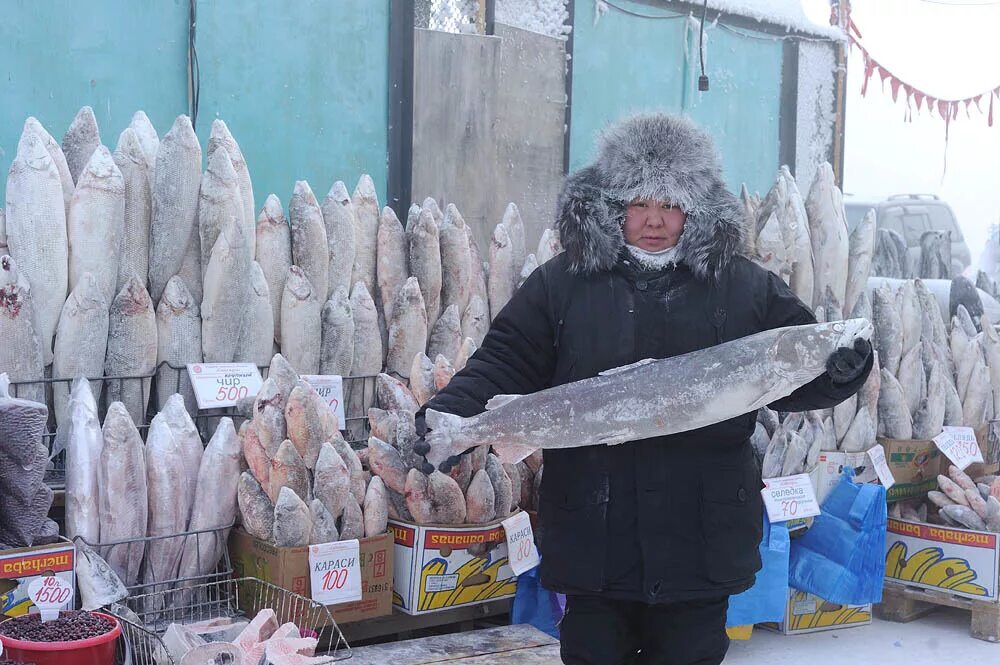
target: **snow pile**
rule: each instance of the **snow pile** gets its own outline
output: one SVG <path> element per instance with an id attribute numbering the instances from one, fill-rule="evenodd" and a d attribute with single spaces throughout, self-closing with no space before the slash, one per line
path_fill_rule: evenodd
<path id="1" fill-rule="evenodd" d="M 785 27 L 788 31 L 795 31 L 838 40 L 846 39 L 844 33 L 837 27 L 829 25 L 825 22 L 821 24 L 807 14 L 803 5 L 805 1 L 809 1 L 811 6 L 815 4 L 814 0 L 709 0 L 708 7 L 726 13 L 734 14 L 757 20 L 763 23 Z"/>
<path id="2" fill-rule="evenodd" d="M 495 17 L 496 21 L 519 28 L 561 39 L 566 39 L 572 28 L 568 25 L 569 15 L 567 8 L 567 0 L 496 0 L 495 11 Z"/>
<path id="3" fill-rule="evenodd" d="M 833 134 L 836 121 L 835 102 L 835 78 L 836 60 L 834 46 L 829 43 L 804 43 L 799 44 L 799 53 L 796 128 L 796 181 L 801 191 L 807 192 L 811 186 L 815 172 L 820 164 L 830 159 L 834 138 Z"/>

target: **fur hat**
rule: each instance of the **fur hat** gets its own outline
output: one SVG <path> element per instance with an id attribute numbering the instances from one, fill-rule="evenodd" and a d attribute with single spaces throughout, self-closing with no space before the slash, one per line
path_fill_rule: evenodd
<path id="1" fill-rule="evenodd" d="M 622 226 L 627 205 L 633 200 L 646 198 L 667 201 L 679 206 L 686 214 L 685 227 L 678 246 L 679 258 L 698 278 L 715 279 L 731 260 L 743 250 L 743 237 L 750 222 L 735 196 L 727 191 L 722 180 L 720 158 L 711 138 L 686 117 L 659 113 L 634 116 L 607 128 L 599 139 L 597 157 L 592 164 L 568 176 L 559 199 L 556 224 L 573 273 L 591 273 L 607 270 L 614 266 L 624 245 Z"/>

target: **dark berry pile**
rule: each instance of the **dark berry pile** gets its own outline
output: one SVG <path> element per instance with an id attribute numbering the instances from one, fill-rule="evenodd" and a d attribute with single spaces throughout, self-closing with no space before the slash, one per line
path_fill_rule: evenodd
<path id="1" fill-rule="evenodd" d="M 76 641 L 98 636 L 109 632 L 115 627 L 112 622 L 96 614 L 79 611 L 63 611 L 57 620 L 42 623 L 39 615 L 25 615 L 3 622 L 0 626 L 0 635 L 24 641 L 45 642 Z"/>

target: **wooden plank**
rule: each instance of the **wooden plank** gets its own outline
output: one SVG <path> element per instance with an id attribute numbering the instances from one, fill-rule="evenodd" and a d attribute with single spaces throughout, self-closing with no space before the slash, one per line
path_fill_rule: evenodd
<path id="1" fill-rule="evenodd" d="M 394 610 L 394 614 L 353 623 L 339 625 L 348 643 L 352 644 L 370 639 L 452 624 L 508 614 L 511 608 L 512 599 L 505 599 L 471 606 L 461 607 L 413 616 Z"/>
<path id="2" fill-rule="evenodd" d="M 352 651 L 351 665 L 381 665 L 388 663 L 395 665 L 425 665 L 433 663 L 464 663 L 466 658 L 478 657 L 500 658 L 503 653 L 526 653 L 535 647 L 558 645 L 557 640 L 529 625 L 516 625 L 437 636 L 357 648 Z M 548 662 L 544 661 L 512 660 L 503 662 Z M 478 660 L 482 663 L 503 661 L 495 660 Z"/>
<path id="3" fill-rule="evenodd" d="M 881 619 L 899 622 L 909 622 L 926 615 L 943 606 L 966 610 L 970 612 L 970 633 L 972 637 L 994 643 L 1000 641 L 1000 604 L 991 602 L 973 600 L 939 591 L 908 587 L 888 582 L 884 588 L 882 603 L 875 606 L 876 615 Z"/>
<path id="4" fill-rule="evenodd" d="M 562 661 L 558 644 L 510 651 L 503 653 L 469 657 L 456 661 L 448 661 L 448 665 L 561 665 Z"/>

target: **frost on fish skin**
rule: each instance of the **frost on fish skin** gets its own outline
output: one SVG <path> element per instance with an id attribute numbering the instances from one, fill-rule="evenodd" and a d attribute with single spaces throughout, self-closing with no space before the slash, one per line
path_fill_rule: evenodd
<path id="1" fill-rule="evenodd" d="M 291 441 L 285 440 L 281 444 L 271 462 L 268 494 L 272 501 L 277 503 L 282 488 L 288 488 L 295 492 L 301 499 L 306 500 L 309 495 L 309 481 L 308 472 L 304 462 Z"/>
<path id="2" fill-rule="evenodd" d="M 417 522 L 423 524 L 463 524 L 466 519 L 466 501 L 461 489 L 453 479 L 437 470 L 428 476 L 416 469 L 411 469 L 407 477 L 405 497 L 407 507 Z"/>
<path id="3" fill-rule="evenodd" d="M 422 405 L 427 403 L 436 393 L 437 389 L 434 382 L 434 364 L 426 354 L 421 352 L 414 356 L 409 376 L 409 387 L 417 403 Z"/>
<path id="4" fill-rule="evenodd" d="M 66 157 L 67 164 L 74 183 L 78 183 L 81 175 L 93 153 L 101 143 L 100 135 L 96 119 L 93 110 L 90 106 L 83 106 L 77 113 L 63 137 L 62 142 L 62 150 Z"/>
<path id="5" fill-rule="evenodd" d="M 419 284 L 415 277 L 411 277 L 406 280 L 399 293 L 393 311 L 393 316 L 389 326 L 386 371 L 390 374 L 405 379 L 410 377 L 414 355 L 424 351 L 427 344 L 428 330 L 428 323 L 425 304 L 422 297 Z"/>
<path id="6" fill-rule="evenodd" d="M 79 176 L 78 183 L 71 200 L 67 228 L 69 248 L 69 289 L 73 290 L 86 272 L 92 274 L 106 300 L 111 301 L 117 292 L 119 265 L 125 221 L 125 182 L 107 147 L 98 145 Z"/>
<path id="7" fill-rule="evenodd" d="M 377 239 L 377 281 L 379 297 L 385 320 L 390 323 L 394 315 L 394 309 L 399 293 L 408 277 L 406 237 L 404 228 L 391 208 L 385 206 L 379 220 Z"/>
<path id="8" fill-rule="evenodd" d="M 306 382 L 300 380 L 299 384 L 294 388 L 288 398 L 285 410 L 285 419 L 287 435 L 303 459 L 307 468 L 311 469 L 315 467 L 323 444 L 340 436 L 337 425 L 337 418 L 323 398 Z"/>
<path id="9" fill-rule="evenodd" d="M 339 534 L 336 525 L 336 518 L 331 514 L 320 500 L 314 499 L 309 505 L 312 524 L 310 539 L 310 544 L 322 544 L 339 540 Z"/>
<path id="10" fill-rule="evenodd" d="M 289 217 L 291 229 L 292 251 L 293 263 L 302 269 L 312 285 L 314 294 L 321 303 L 325 302 L 329 294 L 329 283 L 328 274 L 329 266 L 328 243 L 322 212 L 315 196 L 307 181 L 297 181 L 289 205 Z"/>
<path id="11" fill-rule="evenodd" d="M 448 384 L 455 373 L 453 366 L 444 355 L 439 354 L 435 357 L 434 368 L 434 383 L 437 391 L 443 390 Z"/>
<path id="12" fill-rule="evenodd" d="M 274 343 L 281 345 L 281 300 L 288 271 L 292 264 L 291 231 L 286 219 L 279 199 L 273 194 L 269 194 L 257 219 L 255 231 L 256 243 L 255 259 L 260 266 L 268 285 L 268 290 L 271 295 L 271 302 L 274 325 Z"/>
<path id="13" fill-rule="evenodd" d="M 102 429 L 104 444 L 101 454 L 98 480 L 101 500 L 101 542 L 115 542 L 147 536 L 148 502 L 146 463 L 143 443 L 138 431 L 124 406 L 119 402 L 110 404 Z M 119 546 L 104 551 L 103 556 L 128 586 L 133 585 L 138 579 L 145 545 L 140 544 L 131 547 Z"/>
<path id="14" fill-rule="evenodd" d="M 274 328 L 271 295 L 261 267 L 256 261 L 252 261 L 248 277 L 249 286 L 248 299 L 242 321 L 234 358 L 235 362 L 249 362 L 259 367 L 266 365 L 273 351 L 273 334 Z"/>
<path id="15" fill-rule="evenodd" d="M 312 528 L 311 514 L 308 507 L 296 492 L 287 487 L 282 487 L 275 503 L 273 525 L 273 542 L 280 547 L 300 547 L 308 545 Z"/>
<path id="16" fill-rule="evenodd" d="M 294 264 L 288 272 L 281 301 L 281 311 L 282 349 L 288 361 L 298 374 L 318 374 L 320 362 L 320 349 L 322 334 L 322 326 L 321 315 L 323 302 L 318 299 L 314 285 L 302 269 Z"/>
<path id="17" fill-rule="evenodd" d="M 888 369 L 883 367 L 881 371 L 881 384 L 878 402 L 878 428 L 879 434 L 888 438 L 900 440 L 908 440 L 912 438 L 912 420 L 910 412 L 907 406 L 904 392 L 898 381 Z"/>
<path id="18" fill-rule="evenodd" d="M 122 288 L 129 277 L 134 275 L 145 284 L 148 276 L 149 241 L 152 207 L 152 181 L 151 164 L 143 150 L 140 138 L 130 126 L 121 133 L 113 158 L 124 180 L 124 220 L 116 288 L 116 292 Z"/>
<path id="19" fill-rule="evenodd" d="M 341 286 L 336 289 L 322 308 L 321 316 L 322 320 L 321 331 L 320 374 L 349 376 L 353 362 L 354 346 L 354 320 L 348 290 Z"/>
<path id="20" fill-rule="evenodd" d="M 427 356 L 435 358 L 439 355 L 443 356 L 452 363 L 457 356 L 462 340 L 461 322 L 457 305 L 452 305 L 447 307 L 433 327 L 428 338 L 427 349 Z"/>
<path id="21" fill-rule="evenodd" d="M 355 252 L 351 283 L 363 282 L 369 293 L 374 293 L 377 287 L 376 275 L 377 267 L 377 238 L 379 214 L 379 204 L 374 183 L 368 174 L 361 175 L 352 196 L 352 204 L 355 215 Z"/>
<path id="22" fill-rule="evenodd" d="M 502 223 L 495 227 L 490 244 L 489 259 L 489 274 L 488 281 L 489 309 L 494 319 L 512 297 L 516 283 L 514 258 L 510 238 L 506 229 Z"/>
<path id="23" fill-rule="evenodd" d="M 255 256 L 254 222 L 255 204 L 252 184 L 247 164 L 241 149 L 224 121 L 218 118 L 213 120 L 210 137 L 207 148 L 208 158 L 210 162 L 214 153 L 219 148 L 224 148 L 231 161 L 237 180 L 242 206 L 240 213 L 244 226 L 247 230 L 251 247 L 251 256 Z"/>
<path id="24" fill-rule="evenodd" d="M 460 315 L 467 307 L 473 286 L 472 279 L 473 275 L 472 256 L 469 242 L 467 225 L 457 207 L 449 203 L 439 229 L 439 238 L 441 254 L 442 283 L 441 290 L 441 306 L 446 309 L 455 304 Z M 523 223 L 520 227 L 523 252 Z"/>
<path id="25" fill-rule="evenodd" d="M 364 537 L 365 527 L 364 516 L 360 504 L 353 496 L 349 496 L 344 509 L 340 524 L 340 538 L 343 540 L 349 540 L 360 539 Z"/>
<path id="26" fill-rule="evenodd" d="M 237 348 L 250 287 L 247 276 L 251 267 L 252 260 L 245 230 L 239 219 L 234 216 L 226 221 L 211 251 L 209 262 L 204 274 L 204 292 L 201 306 L 203 354 L 206 362 L 233 362 Z"/>
<path id="27" fill-rule="evenodd" d="M 224 227 L 229 221 L 235 219 L 246 231 L 245 235 L 248 241 L 253 237 L 255 242 L 256 230 L 246 226 L 242 219 L 244 211 L 237 175 L 227 151 L 222 147 L 216 147 L 213 151 L 210 143 L 210 152 L 207 169 L 203 174 L 199 191 L 198 214 L 198 231 L 200 240 L 201 262 L 203 271 L 207 270 L 212 251 L 218 238 Z M 253 255 L 252 247 L 250 253 L 251 259 Z"/>
<path id="28" fill-rule="evenodd" d="M 895 307 L 893 295 L 885 288 L 879 288 L 872 291 L 875 333 L 873 344 L 885 368 L 895 376 L 898 372 L 903 350 L 902 325 L 901 317 Z"/>
<path id="29" fill-rule="evenodd" d="M 352 276 L 355 257 L 355 237 L 357 221 L 353 203 L 345 185 L 342 181 L 336 181 L 332 186 L 322 204 L 321 208 L 326 229 L 328 243 L 329 263 L 328 276 L 330 281 L 329 290 L 331 294 L 341 288 L 349 292 L 353 283 Z"/>
<path id="30" fill-rule="evenodd" d="M 441 294 L 442 272 L 439 229 L 433 215 L 427 210 L 422 210 L 415 224 L 407 233 L 407 238 L 410 275 L 417 279 L 425 306 L 428 324 L 437 321 L 441 308 Z"/>
<path id="31" fill-rule="evenodd" d="M 331 443 L 323 443 L 314 471 L 314 479 L 313 488 L 316 498 L 320 500 L 334 518 L 339 518 L 343 511 L 351 492 L 351 474 L 346 464 Z"/>
<path id="32" fill-rule="evenodd" d="M 817 170 L 805 203 L 809 222 L 815 272 L 814 302 L 818 301 L 825 295 L 827 286 L 831 288 L 834 295 L 839 303 L 844 303 L 846 294 L 850 251 L 845 211 L 840 190 L 836 185 L 833 170 L 829 163 L 823 163 Z"/>
<path id="33" fill-rule="evenodd" d="M 90 273 L 84 273 L 64 305 L 56 331 L 52 370 L 52 378 L 100 377 L 103 373 L 109 332 L 109 302 L 104 296 L 96 280 Z M 56 423 L 61 424 L 66 420 L 69 397 L 69 384 L 57 383 L 52 386 Z M 103 382 L 95 380 L 90 386 L 98 400 L 102 392 Z"/>
<path id="34" fill-rule="evenodd" d="M 364 537 L 376 537 L 386 532 L 388 516 L 388 501 L 386 488 L 381 478 L 375 476 L 369 484 L 365 497 L 363 509 L 364 519 Z"/>
<path id="35" fill-rule="evenodd" d="M 382 373 L 376 377 L 376 393 L 379 406 L 386 410 L 403 410 L 413 412 L 418 410 L 419 406 L 412 394 L 400 381 L 386 374 Z"/>
<path id="36" fill-rule="evenodd" d="M 369 465 L 373 473 L 378 477 L 392 490 L 401 493 L 405 491 L 406 476 L 408 471 L 401 458 L 397 449 L 385 442 L 373 436 L 368 440 L 368 455 Z"/>
<path id="37" fill-rule="evenodd" d="M 473 477 L 466 495 L 466 519 L 468 523 L 477 524 L 487 523 L 496 518 L 495 496 L 492 482 L 485 470 L 478 470 Z"/>
<path id="38" fill-rule="evenodd" d="M 151 375 L 155 369 L 158 346 L 156 317 L 150 295 L 134 275 L 115 298 L 110 308 L 108 340 L 104 371 L 106 376 L 140 376 Z M 109 382 L 106 388 L 109 400 L 123 402 L 134 422 L 143 422 L 150 394 L 151 379 L 142 379 L 141 381 Z"/>

